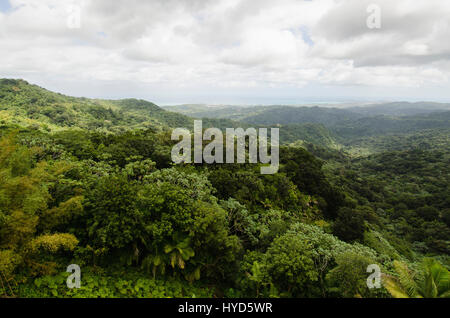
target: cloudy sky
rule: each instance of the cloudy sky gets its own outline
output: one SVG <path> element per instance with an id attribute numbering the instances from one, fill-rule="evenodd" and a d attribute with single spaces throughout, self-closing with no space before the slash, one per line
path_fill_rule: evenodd
<path id="1" fill-rule="evenodd" d="M 183 103 L 211 103 L 258 104 L 378 100 L 421 100 L 450 101 L 450 1 L 437 0 L 207 0 L 0 0 L 0 77 L 25 79 L 46 88 L 70 95 L 107 98 L 135 97 L 150 100 L 160 104 Z M 381 10 L 381 28 L 368 28 L 367 19 L 376 11 L 367 10 L 370 4 L 376 4 Z"/>

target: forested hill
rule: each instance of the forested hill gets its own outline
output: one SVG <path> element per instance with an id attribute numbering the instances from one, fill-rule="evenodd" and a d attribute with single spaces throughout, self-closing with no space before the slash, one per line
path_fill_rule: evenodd
<path id="1" fill-rule="evenodd" d="M 168 106 L 164 109 L 172 110 L 191 117 L 208 117 L 220 122 L 231 119 L 239 121 L 243 126 L 247 125 L 259 127 L 281 127 L 280 132 L 281 143 L 287 144 L 299 141 L 310 143 L 328 148 L 339 149 L 343 147 L 351 147 L 357 144 L 367 143 L 370 138 L 379 138 L 387 136 L 396 137 L 414 133 L 430 134 L 430 130 L 434 130 L 436 135 L 450 128 L 450 104 L 424 102 L 418 103 L 399 102 L 393 103 L 361 106 L 348 108 L 312 107 L 272 106 L 254 106 L 250 107 L 190 105 Z"/>
<path id="2" fill-rule="evenodd" d="M 339 124 L 331 128 L 334 133 L 344 139 L 353 138 L 358 138 L 364 136 L 376 136 L 388 134 L 408 133 L 431 129 L 450 129 L 450 111 L 443 111 L 434 113 L 410 116 L 393 117 L 393 116 L 380 115 L 371 117 L 366 117 L 355 120 L 348 120 Z"/>
<path id="3" fill-rule="evenodd" d="M 252 125 L 263 125 L 267 126 L 276 125 L 289 125 L 320 124 L 337 133 L 343 133 L 346 138 L 352 136 L 345 130 L 350 128 L 355 136 L 360 136 L 362 132 L 366 135 L 390 133 L 407 132 L 414 130 L 437 128 L 445 128 L 449 123 L 450 105 L 438 103 L 414 103 L 400 102 L 345 108 L 320 107 L 268 106 L 239 107 L 235 106 L 223 107 L 219 106 L 215 107 L 202 106 L 198 105 L 172 106 L 164 108 L 192 117 L 231 119 Z"/>
<path id="4" fill-rule="evenodd" d="M 299 109 L 301 113 L 323 118 L 312 123 L 295 121 L 295 109 L 280 109 L 258 123 L 280 127 L 281 142 L 288 141 L 293 144 L 280 147 L 280 170 L 275 175 L 260 174 L 260 164 L 172 164 L 171 151 L 175 142 L 170 139 L 170 127 L 191 127 L 194 118 L 166 111 L 147 101 L 128 99 L 116 101 L 69 97 L 48 91 L 20 80 L 0 80 L 0 297 L 385 297 L 449 297 L 450 239 L 450 136 L 449 131 L 444 129 L 450 113 L 418 115 L 411 117 L 363 117 L 341 110 Z M 377 149 L 380 153 L 351 157 L 336 145 L 337 126 L 357 142 L 349 145 L 354 153 L 365 154 L 368 148 Z M 380 289 L 367 289 L 367 266 L 376 263 L 388 279 Z M 66 285 L 68 264 L 78 264 L 82 269 L 82 288 L 69 289 Z M 225 118 L 203 119 L 203 126 L 230 127 L 247 124 Z M 385 123 L 383 128 L 413 130 L 407 135 L 379 135 L 375 122 L 371 133 L 371 120 Z M 280 119 L 288 121 L 290 116 L 292 124 L 278 125 Z M 431 291 L 427 286 L 442 286 Z M 363 138 L 365 130 L 372 134 Z M 440 273 L 436 280 L 432 273 Z"/>
<path id="5" fill-rule="evenodd" d="M 210 105 L 192 104 L 169 106 L 163 106 L 164 109 L 194 117 L 218 118 L 229 119 L 252 123 L 263 124 L 271 124 L 276 123 L 281 124 L 304 123 L 319 123 L 329 125 L 334 124 L 343 120 L 377 116 L 380 115 L 398 117 L 420 115 L 446 111 L 450 111 L 450 104 L 446 103 L 426 102 L 390 102 L 392 103 L 370 104 L 360 105 L 356 106 L 352 105 L 292 106 L 275 105 L 271 106 L 243 106 L 221 105 Z"/>
<path id="6" fill-rule="evenodd" d="M 148 128 L 159 129 L 163 127 L 191 127 L 192 119 L 183 115 L 166 111 L 151 102 L 133 99 L 113 100 L 92 99 L 71 97 L 49 91 L 36 85 L 32 85 L 23 80 L 5 79 L 0 79 L 0 123 L 13 123 L 23 126 L 34 126 L 50 130 L 56 130 L 66 127 L 77 127 L 92 130 L 119 131 L 140 128 Z"/>
<path id="7" fill-rule="evenodd" d="M 162 108 L 148 101 L 135 99 L 109 100 L 72 97 L 49 91 L 36 85 L 32 85 L 23 80 L 7 79 L 0 79 L 0 124 L 14 124 L 24 127 L 32 127 L 47 131 L 57 131 L 62 129 L 73 128 L 109 132 L 118 132 L 139 129 L 161 130 L 179 127 L 193 128 L 193 118 L 212 117 L 203 119 L 203 127 L 217 127 L 223 129 L 229 127 L 283 127 L 280 132 L 281 143 L 285 144 L 301 141 L 335 149 L 342 148 L 342 144 L 351 147 L 354 143 L 361 143 L 361 139 L 396 134 L 408 134 L 426 130 L 447 130 L 450 126 L 450 111 L 444 111 L 448 104 L 426 103 L 393 103 L 344 109 L 320 107 L 304 107 L 270 106 L 216 108 L 197 105 L 191 105 Z M 414 113 L 409 116 L 393 116 L 388 113 L 397 114 Z"/>
<path id="8" fill-rule="evenodd" d="M 335 125 L 346 120 L 355 120 L 364 116 L 356 113 L 341 109 L 334 108 L 314 107 L 295 107 L 281 106 L 279 107 L 271 107 L 258 114 L 246 117 L 243 121 L 251 124 L 260 125 L 283 124 L 285 125 L 290 124 L 297 124 L 310 123 L 323 124 L 329 126 Z"/>
<path id="9" fill-rule="evenodd" d="M 401 116 L 409 116 L 429 113 L 450 110 L 450 104 L 446 103 L 424 102 L 408 103 L 410 102 L 391 102 L 393 103 L 378 104 L 352 107 L 348 108 L 349 111 L 356 112 L 367 116 L 378 115 Z"/>

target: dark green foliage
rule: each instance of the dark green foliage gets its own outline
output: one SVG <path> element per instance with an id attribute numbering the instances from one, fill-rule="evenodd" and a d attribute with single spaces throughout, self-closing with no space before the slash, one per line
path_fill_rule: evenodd
<path id="1" fill-rule="evenodd" d="M 337 219 L 335 221 L 333 227 L 333 234 L 334 234 L 341 239 L 348 242 L 349 241 L 361 240 L 363 238 L 364 230 L 365 230 L 364 217 L 363 213 L 358 209 L 353 209 L 345 207 L 339 210 Z"/>
<path id="2" fill-rule="evenodd" d="M 365 256 L 352 252 L 347 252 L 338 256 L 336 259 L 337 266 L 328 273 L 326 277 L 327 284 L 330 286 L 330 292 L 336 296 L 340 296 L 345 298 L 362 297 L 374 297 L 376 293 L 367 288 L 367 284 L 366 282 L 368 275 L 366 270 L 369 265 L 376 264 L 375 260 Z"/>
<path id="3" fill-rule="evenodd" d="M 266 267 L 267 272 L 277 290 L 282 291 L 286 291 L 293 296 L 308 296 L 309 289 L 313 288 L 314 284 L 318 279 L 318 273 L 316 272 L 312 258 L 312 246 L 301 238 L 293 234 L 289 233 L 274 240 L 274 241 L 268 249 L 265 255 Z"/>
<path id="4" fill-rule="evenodd" d="M 450 111 L 442 112 L 423 115 L 407 116 L 397 118 L 383 115 L 363 118 L 356 120 L 350 120 L 340 123 L 333 128 L 332 131 L 343 139 L 350 139 L 359 138 L 363 136 L 376 136 L 386 134 L 411 133 L 415 131 L 431 129 L 448 129 L 450 122 Z"/>
<path id="5" fill-rule="evenodd" d="M 282 167 L 280 171 L 285 173 L 292 181 L 296 185 L 300 191 L 313 195 L 321 196 L 324 199 L 326 204 L 322 207 L 327 217 L 334 218 L 336 217 L 338 209 L 345 204 L 345 196 L 329 183 L 321 169 L 323 163 L 301 148 L 281 148 L 281 154 L 280 152 Z"/>
<path id="6" fill-rule="evenodd" d="M 17 291 L 18 296 L 22 297 L 45 298 L 123 298 L 160 298 L 177 297 L 181 298 L 202 297 L 211 297 L 213 292 L 208 287 L 197 284 L 193 284 L 172 278 L 159 279 L 153 279 L 146 277 L 145 272 L 133 271 L 125 271 L 118 269 L 114 269 L 107 272 L 98 268 L 85 268 L 83 271 L 83 277 L 80 289 L 69 289 L 65 286 L 67 278 L 69 274 L 64 272 L 54 276 L 43 276 L 19 287 Z"/>
<path id="7" fill-rule="evenodd" d="M 302 237 L 291 232 L 276 238 L 269 247 L 265 253 L 253 252 L 248 253 L 241 264 L 241 272 L 243 276 L 240 281 L 241 287 L 249 296 L 256 297 L 314 297 L 318 291 L 318 273 L 315 268 L 313 258 L 313 247 L 306 241 Z"/>
<path id="8" fill-rule="evenodd" d="M 53 93 L 19 80 L 0 80 L 0 295 L 27 297 L 362 297 L 388 297 L 383 288 L 375 292 L 368 290 L 365 284 L 367 264 L 378 264 L 390 275 L 394 275 L 392 262 L 409 262 L 414 269 L 426 253 L 448 267 L 450 206 L 449 177 L 450 152 L 448 130 L 436 131 L 448 121 L 446 113 L 422 115 L 402 118 L 378 117 L 367 119 L 361 110 L 343 111 L 337 109 L 272 107 L 236 109 L 234 115 L 227 109 L 221 110 L 214 119 L 204 119 L 204 127 L 248 127 L 232 120 L 246 120 L 271 126 L 281 123 L 282 143 L 294 143 L 280 149 L 280 173 L 261 176 L 258 164 L 189 164 L 173 166 L 170 155 L 172 146 L 170 126 L 192 128 L 193 119 L 166 111 L 147 101 L 130 99 L 115 101 L 75 98 Z M 82 289 L 70 290 L 65 285 L 67 264 L 79 264 L 82 269 Z M 377 136 L 387 131 L 396 132 L 395 136 Z M 418 276 L 428 273 L 419 269 Z M 197 112 L 211 112 L 202 108 Z"/>
<path id="9" fill-rule="evenodd" d="M 355 205 L 370 205 L 379 217 L 378 221 L 383 228 L 392 234 L 387 237 L 399 236 L 401 240 L 409 241 L 409 248 L 407 242 L 401 243 L 403 250 L 409 250 L 412 246 L 416 246 L 418 251 L 425 253 L 429 252 L 448 253 L 448 243 L 450 235 L 450 230 L 445 221 L 445 212 L 449 205 L 449 192 L 448 187 L 450 154 L 447 147 L 439 150 L 423 150 L 418 148 L 404 151 L 391 151 L 373 155 L 366 158 L 355 159 L 336 172 L 335 183 L 340 185 L 356 200 Z M 418 140 L 422 140 L 422 135 L 417 135 Z M 425 247 L 418 243 L 424 241 Z"/>
<path id="10" fill-rule="evenodd" d="M 87 229 L 88 235 L 86 243 L 94 247 L 121 248 L 129 246 L 131 242 L 135 241 L 143 235 L 141 226 L 142 218 L 142 213 L 136 208 L 136 196 L 137 186 L 131 182 L 123 175 L 109 175 L 99 179 L 94 189 L 88 191 L 86 195 L 85 210 L 86 208 Z"/>
<path id="11" fill-rule="evenodd" d="M 271 107 L 261 113 L 247 117 L 242 121 L 256 125 L 291 124 L 310 123 L 331 125 L 351 119 L 354 120 L 363 116 L 346 110 L 342 110 L 334 108 L 306 107 L 291 107 L 281 106 L 279 107 Z"/>

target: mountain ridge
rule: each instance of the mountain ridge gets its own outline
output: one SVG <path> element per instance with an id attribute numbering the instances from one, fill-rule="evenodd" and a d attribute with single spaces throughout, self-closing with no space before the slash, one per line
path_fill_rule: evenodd
<path id="1" fill-rule="evenodd" d="M 82 97 L 73 97 L 54 92 L 20 79 L 0 79 L 0 123 L 6 121 L 23 125 L 31 125 L 40 126 L 49 130 L 57 130 L 63 127 L 78 127 L 87 129 L 114 130 L 120 130 L 140 128 L 161 129 L 165 127 L 182 127 L 191 125 L 192 119 L 186 116 L 164 110 L 152 102 L 139 99 L 123 99 L 117 100 L 93 99 Z"/>

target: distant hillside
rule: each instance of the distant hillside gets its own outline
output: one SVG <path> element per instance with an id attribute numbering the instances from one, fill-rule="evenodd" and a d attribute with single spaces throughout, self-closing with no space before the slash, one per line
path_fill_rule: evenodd
<path id="1" fill-rule="evenodd" d="M 380 115 L 401 116 L 409 116 L 429 113 L 442 111 L 446 111 L 450 110 L 450 104 L 429 102 L 419 102 L 415 103 L 403 102 L 392 102 L 394 103 L 379 104 L 364 106 L 353 107 L 347 108 L 347 110 L 368 116 Z"/>
<path id="2" fill-rule="evenodd" d="M 270 106 L 248 106 L 216 105 L 212 106 L 208 105 L 194 104 L 185 104 L 187 105 L 166 106 L 162 108 L 166 110 L 175 112 L 196 118 L 204 118 L 227 119 L 233 120 L 240 121 L 250 116 L 258 114 L 267 110 L 271 108 Z"/>
<path id="3" fill-rule="evenodd" d="M 450 111 L 450 104 L 429 102 L 419 102 L 415 103 L 403 102 L 391 102 L 393 103 L 374 104 L 341 108 L 313 106 L 243 106 L 219 105 L 215 106 L 195 104 L 190 104 L 164 107 L 164 109 L 184 114 L 191 117 L 200 118 L 211 118 L 230 119 L 249 123 L 255 125 L 292 124 L 315 123 L 323 124 L 329 127 L 348 120 L 353 120 L 366 117 L 371 117 L 384 115 L 396 117 L 422 115 L 438 112 Z"/>
<path id="4" fill-rule="evenodd" d="M 347 120 L 364 117 L 364 115 L 342 109 L 313 106 L 315 107 L 281 106 L 250 106 L 246 107 L 240 106 L 218 106 L 196 105 L 181 105 L 165 107 L 165 109 L 177 112 L 191 117 L 200 118 L 211 118 L 230 119 L 248 123 L 252 125 L 280 125 L 312 123 L 328 125 Z"/>
<path id="5" fill-rule="evenodd" d="M 294 143 L 300 140 L 301 141 L 328 148 L 337 149 L 341 146 L 337 143 L 336 138 L 331 131 L 321 124 L 301 124 L 299 125 L 285 125 L 280 128 L 280 139 L 282 143 Z"/>
<path id="6" fill-rule="evenodd" d="M 366 136 L 372 136 L 390 134 L 408 133 L 431 129 L 450 129 L 450 111 L 445 112 L 433 113 L 424 115 L 406 116 L 399 117 L 383 116 L 366 117 L 355 120 L 349 120 L 333 127 L 331 130 L 337 135 L 344 139 L 353 138 L 358 138 Z"/>
<path id="7" fill-rule="evenodd" d="M 108 131 L 117 131 L 138 128 L 150 128 L 159 129 L 163 127 L 191 127 L 192 119 L 183 115 L 166 111 L 151 102 L 133 99 L 115 100 L 104 100 L 72 97 L 52 92 L 38 86 L 30 84 L 23 80 L 0 79 L 0 124 L 5 123 L 40 127 L 49 130 L 56 130 L 66 127 L 77 127 L 85 129 L 98 129 Z"/>
<path id="8" fill-rule="evenodd" d="M 381 136 L 408 134 L 429 130 L 442 131 L 450 128 L 450 111 L 443 110 L 447 104 L 425 103 L 392 103 L 344 109 L 321 107 L 255 106 L 256 107 L 226 106 L 211 107 L 204 105 L 186 105 L 162 108 L 148 101 L 135 99 L 107 100 L 71 97 L 50 91 L 22 80 L 0 79 L 0 125 L 17 125 L 25 127 L 34 127 L 42 130 L 53 131 L 71 128 L 116 132 L 135 129 L 152 129 L 157 130 L 181 127 L 192 129 L 194 118 L 202 118 L 204 128 L 215 127 L 222 129 L 230 127 L 280 127 L 280 143 L 285 144 L 293 143 L 298 141 L 317 145 L 328 148 L 338 149 L 343 146 L 352 147 L 353 143 L 368 145 L 374 149 L 373 142 L 366 138 Z M 410 112 L 412 108 L 414 112 L 422 112 L 411 116 L 375 115 L 372 114 L 391 112 L 396 113 Z M 166 109 L 181 111 L 188 115 L 164 110 Z M 424 107 L 428 107 L 428 113 L 423 114 Z"/>
<path id="9" fill-rule="evenodd" d="M 283 124 L 281 125 L 292 124 L 300 124 L 309 123 L 322 124 L 327 126 L 331 126 L 347 120 L 355 120 L 362 117 L 362 115 L 342 109 L 317 107 L 296 107 L 280 106 L 278 107 L 271 107 L 266 110 L 255 115 L 244 118 L 243 121 L 251 124 L 260 125 Z"/>

